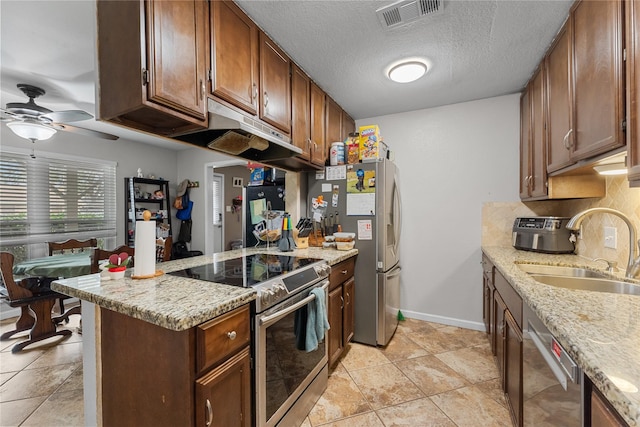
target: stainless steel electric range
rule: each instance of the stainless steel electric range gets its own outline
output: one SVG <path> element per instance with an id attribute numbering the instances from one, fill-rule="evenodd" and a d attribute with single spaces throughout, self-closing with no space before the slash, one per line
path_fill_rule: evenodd
<path id="1" fill-rule="evenodd" d="M 274 253 L 260 253 L 213 263 L 169 273 L 175 275 L 236 286 L 254 288 L 257 293 L 252 318 L 252 353 L 254 360 L 254 425 L 262 427 L 300 425 L 326 387 L 328 375 L 328 360 L 326 338 L 315 348 L 308 348 L 305 341 L 305 325 L 309 304 L 315 304 L 316 295 L 310 292 L 317 287 L 324 290 L 324 306 L 327 307 L 328 278 L 331 268 L 327 262 L 321 259 L 305 258 Z"/>

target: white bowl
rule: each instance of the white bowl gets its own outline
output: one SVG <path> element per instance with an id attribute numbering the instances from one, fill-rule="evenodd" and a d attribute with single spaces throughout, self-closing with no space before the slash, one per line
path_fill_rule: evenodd
<path id="1" fill-rule="evenodd" d="M 354 240 L 355 238 L 355 233 L 349 232 L 337 232 L 332 235 L 336 238 L 334 239 L 343 239 Z"/>
<path id="2" fill-rule="evenodd" d="M 354 248 L 355 244 L 355 241 L 351 241 L 349 242 L 335 242 L 336 244 L 337 249 L 340 250 L 346 251 Z"/>

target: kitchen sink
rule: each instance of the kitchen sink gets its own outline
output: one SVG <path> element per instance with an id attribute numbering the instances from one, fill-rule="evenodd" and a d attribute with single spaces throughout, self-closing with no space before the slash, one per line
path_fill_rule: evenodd
<path id="1" fill-rule="evenodd" d="M 541 274 L 532 274 L 531 277 L 537 281 L 549 285 L 562 288 L 583 290 L 612 293 L 634 295 L 640 296 L 640 284 L 635 284 L 627 282 L 602 278 L 586 277 L 564 276 Z"/>
<path id="2" fill-rule="evenodd" d="M 549 275 L 567 277 L 581 277 L 602 278 L 606 277 L 600 272 L 584 268 L 548 265 L 532 264 L 518 264 L 518 267 L 526 273 L 538 275 Z"/>

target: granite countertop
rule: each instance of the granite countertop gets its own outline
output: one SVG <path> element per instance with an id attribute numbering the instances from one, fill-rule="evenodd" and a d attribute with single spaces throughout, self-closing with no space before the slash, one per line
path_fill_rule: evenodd
<path id="1" fill-rule="evenodd" d="M 101 280 L 100 273 L 51 282 L 51 288 L 66 295 L 90 302 L 102 307 L 172 330 L 186 330 L 250 302 L 256 298 L 256 292 L 251 288 L 243 288 L 165 274 L 152 279 L 134 280 L 128 277 L 131 273 L 131 268 L 124 279 L 114 280 Z M 246 254 L 267 253 L 326 259 L 332 266 L 357 254 L 357 249 L 346 251 L 319 248 L 297 249 L 291 252 L 283 253 L 276 249 L 250 248 L 171 261 L 156 265 L 158 269 L 167 273 L 210 263 L 239 257 Z"/>
<path id="2" fill-rule="evenodd" d="M 520 251 L 510 247 L 482 247 L 483 251 L 548 328 L 597 387 L 631 426 L 640 426 L 640 297 L 636 296 L 558 288 L 537 282 L 519 268 L 517 263 L 530 263 L 586 267 L 602 271 L 605 265 L 576 255 L 554 255 Z M 623 271 L 616 275 L 620 278 L 624 276 Z"/>

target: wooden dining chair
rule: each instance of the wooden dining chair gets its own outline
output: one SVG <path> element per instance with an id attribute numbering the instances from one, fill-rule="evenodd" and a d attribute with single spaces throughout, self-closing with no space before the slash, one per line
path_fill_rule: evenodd
<path id="1" fill-rule="evenodd" d="M 97 238 L 92 238 L 84 241 L 80 241 L 75 239 L 71 239 L 61 242 L 47 242 L 50 256 L 56 253 L 75 253 L 90 250 L 97 247 Z"/>
<path id="2" fill-rule="evenodd" d="M 128 268 L 133 267 L 133 263 L 135 259 L 135 248 L 123 245 L 111 251 L 96 248 L 94 252 L 92 262 L 91 273 L 99 273 L 100 271 L 99 265 L 102 261 L 106 260 L 113 254 L 119 254 L 123 252 L 127 253 L 132 259 L 127 266 Z"/>
<path id="3" fill-rule="evenodd" d="M 55 317 L 52 317 L 52 309 L 57 300 L 68 297 L 50 289 L 49 285 L 52 279 L 48 279 L 36 277 L 31 277 L 15 282 L 13 275 L 14 256 L 8 252 L 0 252 L 0 277 L 2 281 L 0 293 L 10 306 L 21 308 L 21 314 L 15 325 L 15 329 L 1 335 L 0 340 L 5 340 L 22 331 L 30 330 L 28 339 L 13 346 L 12 353 L 17 353 L 30 344 L 55 336 L 67 336 L 73 333 L 67 329 L 57 329 L 57 324 L 64 320 L 68 321 L 70 315 L 80 313 L 79 307 L 75 307 Z"/>
<path id="4" fill-rule="evenodd" d="M 47 242 L 50 257 L 54 254 L 77 253 L 91 250 L 97 247 L 97 238 L 92 238 L 87 240 L 82 241 L 74 239 L 69 239 L 62 242 Z M 63 299 L 59 300 L 60 313 L 64 313 L 64 304 Z"/>

